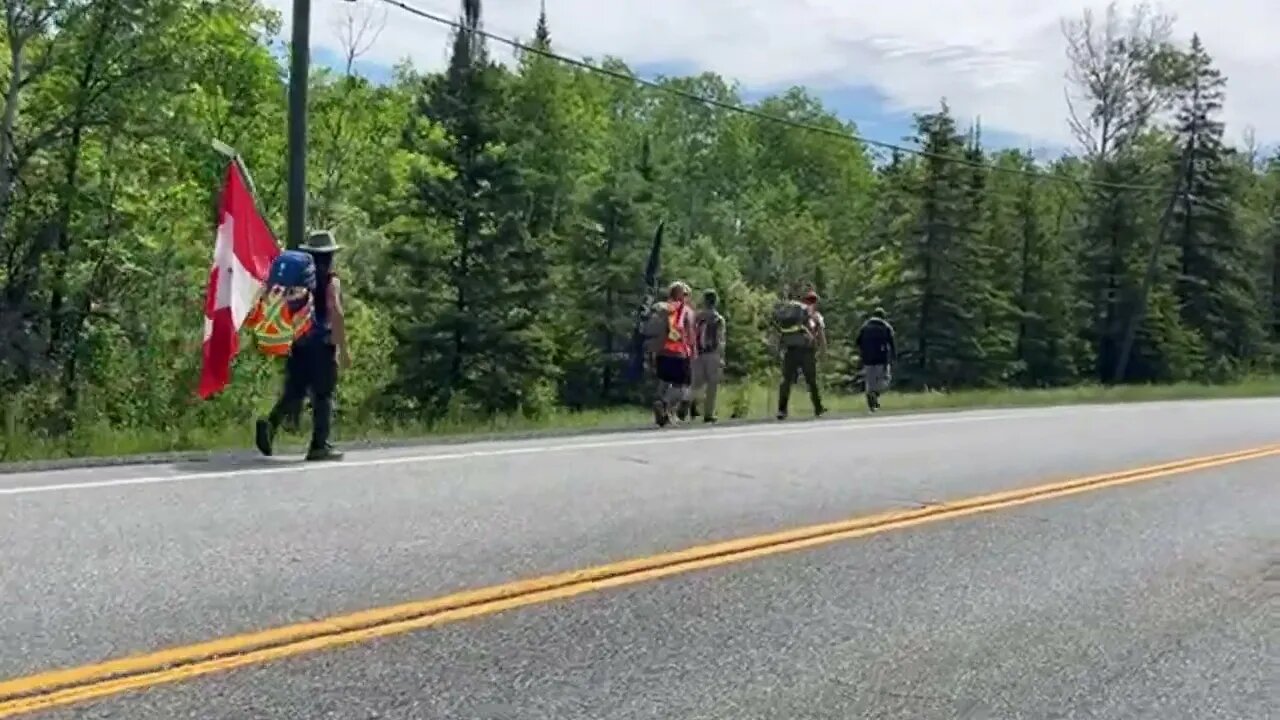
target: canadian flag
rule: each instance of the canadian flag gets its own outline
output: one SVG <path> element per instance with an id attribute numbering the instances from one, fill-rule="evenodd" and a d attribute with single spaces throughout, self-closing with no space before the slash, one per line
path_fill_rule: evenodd
<path id="1" fill-rule="evenodd" d="M 228 167 L 220 199 L 213 259 L 206 294 L 202 369 L 198 391 L 200 397 L 206 399 L 224 389 L 230 381 L 231 363 L 239 348 L 238 332 L 269 274 L 270 265 L 280 252 L 275 239 L 266 223 L 257 211 L 256 205 L 236 162 L 231 162 Z"/>

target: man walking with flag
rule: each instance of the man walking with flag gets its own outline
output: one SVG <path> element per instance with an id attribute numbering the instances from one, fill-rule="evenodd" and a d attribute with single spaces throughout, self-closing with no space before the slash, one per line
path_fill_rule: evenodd
<path id="1" fill-rule="evenodd" d="M 311 255 L 315 265 L 315 288 L 311 330 L 294 342 L 286 362 L 283 394 L 268 416 L 257 420 L 255 438 L 258 449 L 265 455 L 272 455 L 275 433 L 284 420 L 298 414 L 304 399 L 310 394 L 313 418 L 312 439 L 306 458 L 310 461 L 339 460 L 344 456 L 329 443 L 333 394 L 336 388 L 339 367 L 350 368 L 351 360 L 347 343 L 339 280 L 333 268 L 334 255 L 340 248 L 330 232 L 316 232 L 299 249 Z"/>
<path id="2" fill-rule="evenodd" d="M 230 148 L 219 149 L 233 158 L 227 169 L 219 202 L 213 261 L 206 293 L 203 359 L 198 394 L 204 400 L 222 391 L 229 384 L 232 360 L 239 350 L 239 331 L 259 304 L 267 278 L 281 252 L 270 229 L 258 210 L 246 170 Z M 332 257 L 338 247 L 329 233 L 316 233 L 302 249 L 312 255 L 317 273 L 314 308 L 307 324 L 311 329 L 287 350 L 285 392 L 269 417 L 258 421 L 256 443 L 263 453 L 271 455 L 274 433 L 284 418 L 298 415 L 303 398 L 310 392 L 314 416 L 312 444 L 307 457 L 311 460 L 336 460 L 342 456 L 328 443 L 333 393 L 339 363 L 346 367 L 350 364 L 337 279 L 332 269 Z"/>

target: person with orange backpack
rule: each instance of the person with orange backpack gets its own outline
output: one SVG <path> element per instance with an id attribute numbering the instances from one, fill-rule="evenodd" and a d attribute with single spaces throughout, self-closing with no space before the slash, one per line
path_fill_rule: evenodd
<path id="1" fill-rule="evenodd" d="M 647 350 L 653 358 L 653 364 L 658 381 L 658 394 L 653 406 L 655 422 L 660 428 L 671 423 L 672 409 L 681 421 L 687 419 L 690 407 L 693 361 L 697 353 L 695 339 L 696 330 L 694 312 L 687 302 L 692 289 L 685 283 L 678 281 L 669 286 L 668 300 L 654 304 L 645 326 Z"/>
<path id="2" fill-rule="evenodd" d="M 317 232 L 298 251 L 285 251 L 273 262 L 264 292 L 246 323 L 254 332 L 260 349 L 266 354 L 286 358 L 284 387 L 280 398 L 268 416 L 257 421 L 255 439 L 258 449 L 265 455 L 272 455 L 275 433 L 284 421 L 299 415 L 304 399 L 310 394 L 313 419 L 312 438 L 306 459 L 310 461 L 339 460 L 344 456 L 329 443 L 333 399 L 339 368 L 350 368 L 351 359 L 347 343 L 339 280 L 333 268 L 334 255 L 339 248 L 330 232 Z"/>

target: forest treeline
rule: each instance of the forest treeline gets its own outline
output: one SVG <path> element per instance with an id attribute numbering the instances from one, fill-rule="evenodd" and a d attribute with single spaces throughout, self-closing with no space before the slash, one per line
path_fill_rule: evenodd
<path id="1" fill-rule="evenodd" d="M 660 79 L 665 92 L 567 65 L 539 52 L 514 52 L 466 29 L 480 27 L 480 3 L 465 0 L 447 69 L 433 74 L 399 66 L 390 82 L 374 83 L 352 71 L 376 30 L 369 7 L 353 9 L 343 61 L 311 77 L 309 221 L 338 235 L 355 365 L 339 388 L 339 424 L 541 412 L 633 402 L 643 393 L 622 375 L 649 246 L 659 221 L 667 221 L 661 278 L 719 290 L 729 325 L 727 377 L 744 382 L 776 382 L 768 313 L 778 298 L 812 287 L 820 292 L 833 346 L 821 369 L 829 386 L 848 385 L 855 369 L 853 332 L 873 307 L 884 305 L 899 334 L 898 388 L 1058 387 L 1083 382 L 1221 381 L 1274 368 L 1280 327 L 1280 159 L 1225 139 L 1221 115 L 1227 85 L 1203 43 L 1174 41 L 1172 20 L 1148 9 L 1068 18 L 1071 112 L 1062 118 L 1078 140 L 1071 154 L 1046 163 L 1025 152 L 985 148 L 980 128 L 941 105 L 915 117 L 914 134 L 895 152 L 854 140 L 857 129 L 801 87 L 752 103 L 753 115 L 723 108 L 742 103 L 740 87 L 714 73 Z M 0 399 L 8 433 L 64 434 L 133 427 L 182 429 L 248 421 L 276 391 L 278 367 L 251 352 L 241 353 L 230 390 L 208 403 L 195 400 L 215 201 L 226 160 L 209 149 L 214 137 L 241 151 L 269 222 L 283 233 L 287 75 L 277 53 L 281 19 L 255 0 L 4 0 L 6 29 L 0 60 Z M 537 50 L 556 50 L 545 15 L 527 41 Z M 631 73 L 620 59 L 599 61 L 614 73 Z M 397 13 L 390 22 L 426 22 Z"/>

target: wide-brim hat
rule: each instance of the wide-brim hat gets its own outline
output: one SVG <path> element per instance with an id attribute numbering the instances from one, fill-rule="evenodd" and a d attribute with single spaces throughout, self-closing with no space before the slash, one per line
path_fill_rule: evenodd
<path id="1" fill-rule="evenodd" d="M 299 248 L 301 250 L 314 253 L 332 253 L 338 251 L 341 247 L 336 241 L 332 233 L 328 231 L 319 231 L 311 233 L 307 239 Z"/>

